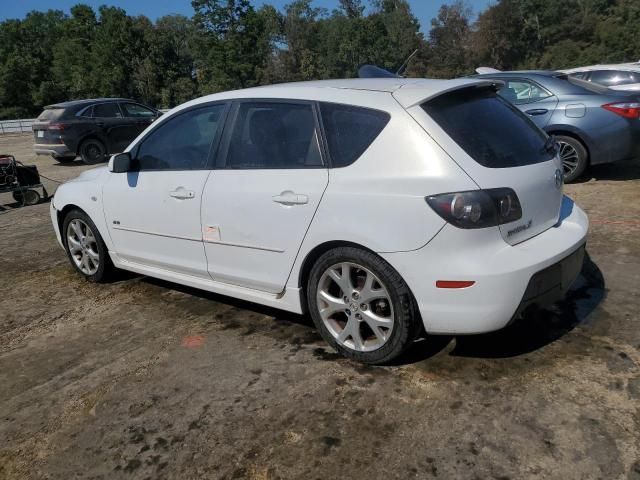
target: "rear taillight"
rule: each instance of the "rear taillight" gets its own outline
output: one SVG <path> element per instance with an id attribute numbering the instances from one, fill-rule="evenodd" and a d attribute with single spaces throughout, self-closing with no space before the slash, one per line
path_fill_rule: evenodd
<path id="1" fill-rule="evenodd" d="M 626 118 L 633 119 L 640 119 L 640 102 L 626 102 L 624 103 L 613 103 L 602 105 L 602 108 L 617 114 Z"/>
<path id="2" fill-rule="evenodd" d="M 460 228 L 482 228 L 500 225 L 518 220 L 522 217 L 522 209 L 516 193 L 509 188 L 490 189 L 433 195 L 426 197 L 426 201 L 434 211 L 449 223 Z"/>
<path id="3" fill-rule="evenodd" d="M 52 123 L 48 125 L 47 129 L 50 130 L 58 131 L 62 131 L 69 126 L 69 125 L 62 123 Z"/>

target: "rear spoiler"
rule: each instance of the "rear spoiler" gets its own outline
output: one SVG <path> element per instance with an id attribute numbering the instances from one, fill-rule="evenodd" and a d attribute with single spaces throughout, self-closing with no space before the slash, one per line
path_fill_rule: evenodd
<path id="1" fill-rule="evenodd" d="M 481 74 L 485 74 L 500 73 L 503 71 L 494 68 L 488 67 L 479 67 L 475 69 L 476 73 Z"/>
<path id="2" fill-rule="evenodd" d="M 395 91 L 392 94 L 397 101 L 406 109 L 416 106 L 446 93 L 467 88 L 493 88 L 497 90 L 504 85 L 503 81 L 492 79 L 459 78 L 451 80 L 418 80 L 404 85 Z"/>

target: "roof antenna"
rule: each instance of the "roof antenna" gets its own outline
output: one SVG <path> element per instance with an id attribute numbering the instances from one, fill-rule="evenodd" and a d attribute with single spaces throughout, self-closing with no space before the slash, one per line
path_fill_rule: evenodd
<path id="1" fill-rule="evenodd" d="M 396 72 L 396 75 L 401 75 L 404 71 L 408 65 L 409 61 L 418 53 L 418 49 L 415 49 L 408 57 L 405 61 Z"/>

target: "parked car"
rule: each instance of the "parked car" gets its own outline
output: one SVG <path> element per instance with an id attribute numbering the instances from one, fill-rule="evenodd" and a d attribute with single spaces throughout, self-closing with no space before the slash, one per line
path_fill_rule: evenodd
<path id="1" fill-rule="evenodd" d="M 640 157 L 640 103 L 637 95 L 632 92 L 616 92 L 604 87 L 554 71 L 525 71 L 497 72 L 475 75 L 474 78 L 497 80 L 505 83 L 498 93 L 525 113 L 541 128 L 550 135 L 555 135 L 560 147 L 560 154 L 564 167 L 565 181 L 570 182 L 581 176 L 589 165 L 613 162 Z"/>
<path id="2" fill-rule="evenodd" d="M 559 71 L 567 74 L 571 77 L 602 85 L 610 88 L 614 90 L 629 91 L 640 91 L 640 61 L 633 63 L 595 65 L 562 70 Z"/>
<path id="3" fill-rule="evenodd" d="M 105 161 L 109 154 L 122 152 L 132 140 L 160 115 L 159 111 L 129 99 L 119 98 L 103 98 L 100 99 L 77 100 L 46 106 L 32 126 L 35 142 L 34 149 L 37 154 L 51 155 L 61 163 L 73 161 L 79 154 L 85 164 L 95 164 Z"/>
<path id="4" fill-rule="evenodd" d="M 581 269 L 588 223 L 585 213 L 562 193 L 561 163 L 550 138 L 495 92 L 495 81 L 482 79 L 418 80 L 394 79 L 357 79 L 288 84 L 216 94 L 191 101 L 167 113 L 123 152 L 110 158 L 108 167 L 92 169 L 58 188 L 50 207 L 53 227 L 74 268 L 90 281 L 102 281 L 115 267 L 298 313 L 309 312 L 324 339 L 345 356 L 369 363 L 385 363 L 403 352 L 423 330 L 428 334 L 474 334 L 503 328 L 530 305 L 545 305 L 562 297 Z"/>

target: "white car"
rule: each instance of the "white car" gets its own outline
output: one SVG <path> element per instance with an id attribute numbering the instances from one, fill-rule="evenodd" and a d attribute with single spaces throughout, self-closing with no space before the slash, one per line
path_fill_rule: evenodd
<path id="1" fill-rule="evenodd" d="M 580 272 L 588 224 L 586 214 L 562 192 L 562 167 L 553 142 L 525 116 L 497 95 L 495 80 L 353 79 L 279 85 L 210 95 L 179 106 L 157 120 L 122 153 L 112 157 L 107 167 L 90 170 L 59 188 L 51 205 L 51 218 L 60 244 L 64 247 L 74 268 L 91 281 L 100 281 L 115 267 L 298 313 L 309 313 L 326 341 L 344 355 L 367 363 L 385 363 L 403 352 L 419 334 L 475 334 L 503 328 L 528 305 L 543 305 L 561 298 Z"/>
<path id="2" fill-rule="evenodd" d="M 567 74 L 572 77 L 592 82 L 609 88 L 613 90 L 624 91 L 640 91 L 640 62 L 632 63 L 594 65 L 563 70 L 560 71 Z"/>

